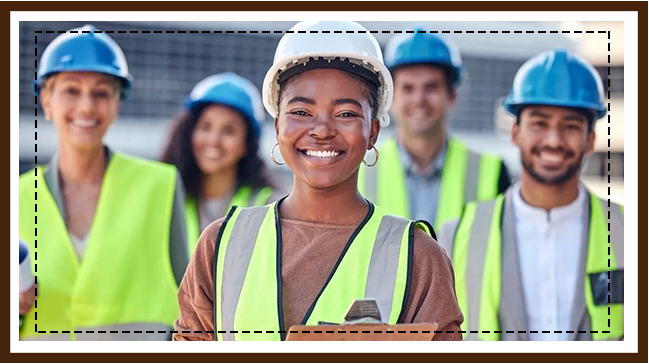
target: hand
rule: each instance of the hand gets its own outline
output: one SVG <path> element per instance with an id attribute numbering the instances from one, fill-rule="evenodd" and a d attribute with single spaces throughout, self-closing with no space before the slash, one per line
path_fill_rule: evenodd
<path id="1" fill-rule="evenodd" d="M 36 299 L 36 285 L 34 285 L 26 291 L 22 293 L 18 293 L 18 315 L 25 315 L 31 309 L 34 304 L 34 300 Z"/>

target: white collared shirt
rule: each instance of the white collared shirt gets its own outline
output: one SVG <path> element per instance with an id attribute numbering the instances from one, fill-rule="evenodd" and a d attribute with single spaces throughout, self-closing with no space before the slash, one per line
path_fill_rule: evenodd
<path id="1" fill-rule="evenodd" d="M 580 183 L 578 198 L 567 205 L 555 208 L 548 213 L 545 209 L 532 206 L 526 203 L 520 195 L 520 181 L 513 186 L 512 194 L 521 274 L 521 279 L 528 320 L 528 331 L 539 331 L 529 335 L 531 341 L 562 341 L 569 340 L 570 334 L 564 332 L 570 329 L 572 307 L 575 298 L 577 282 L 579 275 L 580 248 L 582 243 L 583 215 L 583 205 L 588 194 Z M 540 331 L 552 331 L 544 334 Z"/>

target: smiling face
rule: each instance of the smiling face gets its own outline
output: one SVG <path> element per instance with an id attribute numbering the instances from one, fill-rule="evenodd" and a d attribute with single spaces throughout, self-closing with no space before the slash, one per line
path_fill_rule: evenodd
<path id="1" fill-rule="evenodd" d="M 203 174 L 209 175 L 237 167 L 238 162 L 246 155 L 246 137 L 247 129 L 246 122 L 242 114 L 229 107 L 221 105 L 208 105 L 202 112 L 192 132 L 192 150 L 198 166 Z"/>
<path id="2" fill-rule="evenodd" d="M 364 84 L 342 71 L 334 69 L 317 69 L 302 73 L 288 83 L 283 90 L 279 106 L 279 115 L 275 122 L 279 146 L 282 156 L 298 180 L 314 188 L 329 188 L 337 186 L 355 176 L 367 150 L 371 149 L 378 136 L 380 126 L 377 118 L 372 119 L 372 110 L 367 90 Z"/>
<path id="3" fill-rule="evenodd" d="M 101 147 L 103 138 L 108 128 L 118 115 L 120 103 L 119 90 L 119 81 L 112 76 L 93 72 L 63 72 L 53 76 L 46 81 L 42 90 L 42 105 L 47 119 L 53 121 L 58 137 L 60 145 L 71 146 L 77 149 L 88 150 Z"/>
<path id="4" fill-rule="evenodd" d="M 524 108 L 520 114 L 520 121 L 512 127 L 512 138 L 515 144 L 520 147 L 521 158 L 525 173 L 529 174 L 537 182 L 547 185 L 560 185 L 578 176 L 584 155 L 593 151 L 595 134 L 588 126 L 589 120 L 585 115 L 573 109 L 545 106 L 529 106 Z"/>
<path id="5" fill-rule="evenodd" d="M 444 127 L 446 118 L 456 101 L 456 92 L 450 90 L 445 72 L 442 68 L 429 65 L 414 65 L 397 69 L 394 75 L 395 92 L 392 110 L 403 133 L 410 136 L 425 135 L 432 135 L 438 133 Z"/>

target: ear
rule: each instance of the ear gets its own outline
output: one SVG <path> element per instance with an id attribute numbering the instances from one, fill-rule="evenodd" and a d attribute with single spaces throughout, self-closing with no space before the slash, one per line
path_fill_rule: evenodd
<path id="1" fill-rule="evenodd" d="M 380 123 L 377 117 L 371 122 L 369 144 L 367 148 L 367 150 L 371 150 L 373 146 L 377 143 L 378 137 L 380 130 Z"/>
<path id="2" fill-rule="evenodd" d="M 274 125 L 276 134 L 276 140 L 279 134 L 278 123 L 278 117 L 275 117 L 274 121 Z"/>
<path id="3" fill-rule="evenodd" d="M 520 147 L 519 140 L 520 126 L 520 122 L 516 122 L 512 125 L 511 134 L 512 141 L 515 145 Z"/>
<path id="4" fill-rule="evenodd" d="M 45 116 L 46 121 L 50 121 L 52 120 L 51 113 L 51 94 L 49 90 L 50 89 L 42 89 L 40 93 L 41 103 Z"/>
<path id="5" fill-rule="evenodd" d="M 453 88 L 451 92 L 450 90 L 448 93 L 448 97 L 449 103 L 451 107 L 455 107 L 457 102 L 457 89 Z"/>
<path id="6" fill-rule="evenodd" d="M 590 131 L 587 137 L 587 148 L 586 153 L 588 154 L 592 154 L 594 151 L 594 146 L 595 142 L 596 134 L 594 130 Z"/>

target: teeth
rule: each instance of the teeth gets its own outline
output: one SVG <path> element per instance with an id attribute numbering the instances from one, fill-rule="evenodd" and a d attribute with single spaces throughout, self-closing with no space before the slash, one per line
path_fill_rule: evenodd
<path id="1" fill-rule="evenodd" d="M 330 158 L 338 156 L 341 153 L 337 151 L 319 151 L 307 150 L 306 153 L 307 155 L 320 158 Z"/>
<path id="2" fill-rule="evenodd" d="M 84 127 L 92 127 L 97 125 L 100 123 L 96 120 L 91 120 L 75 119 L 74 121 L 73 119 L 73 124 L 77 126 Z"/>
<path id="3" fill-rule="evenodd" d="M 204 152 L 204 153 L 206 157 L 211 158 L 215 158 L 219 157 L 221 153 L 218 150 L 214 149 L 209 149 Z"/>
<path id="4" fill-rule="evenodd" d="M 413 113 L 413 117 L 418 118 L 422 118 L 426 116 L 427 114 L 425 112 L 421 111 L 417 112 L 415 112 Z"/>
<path id="5" fill-rule="evenodd" d="M 560 162 L 562 159 L 562 157 L 563 156 L 552 153 L 542 152 L 540 155 L 541 159 L 542 159 L 549 162 Z"/>

